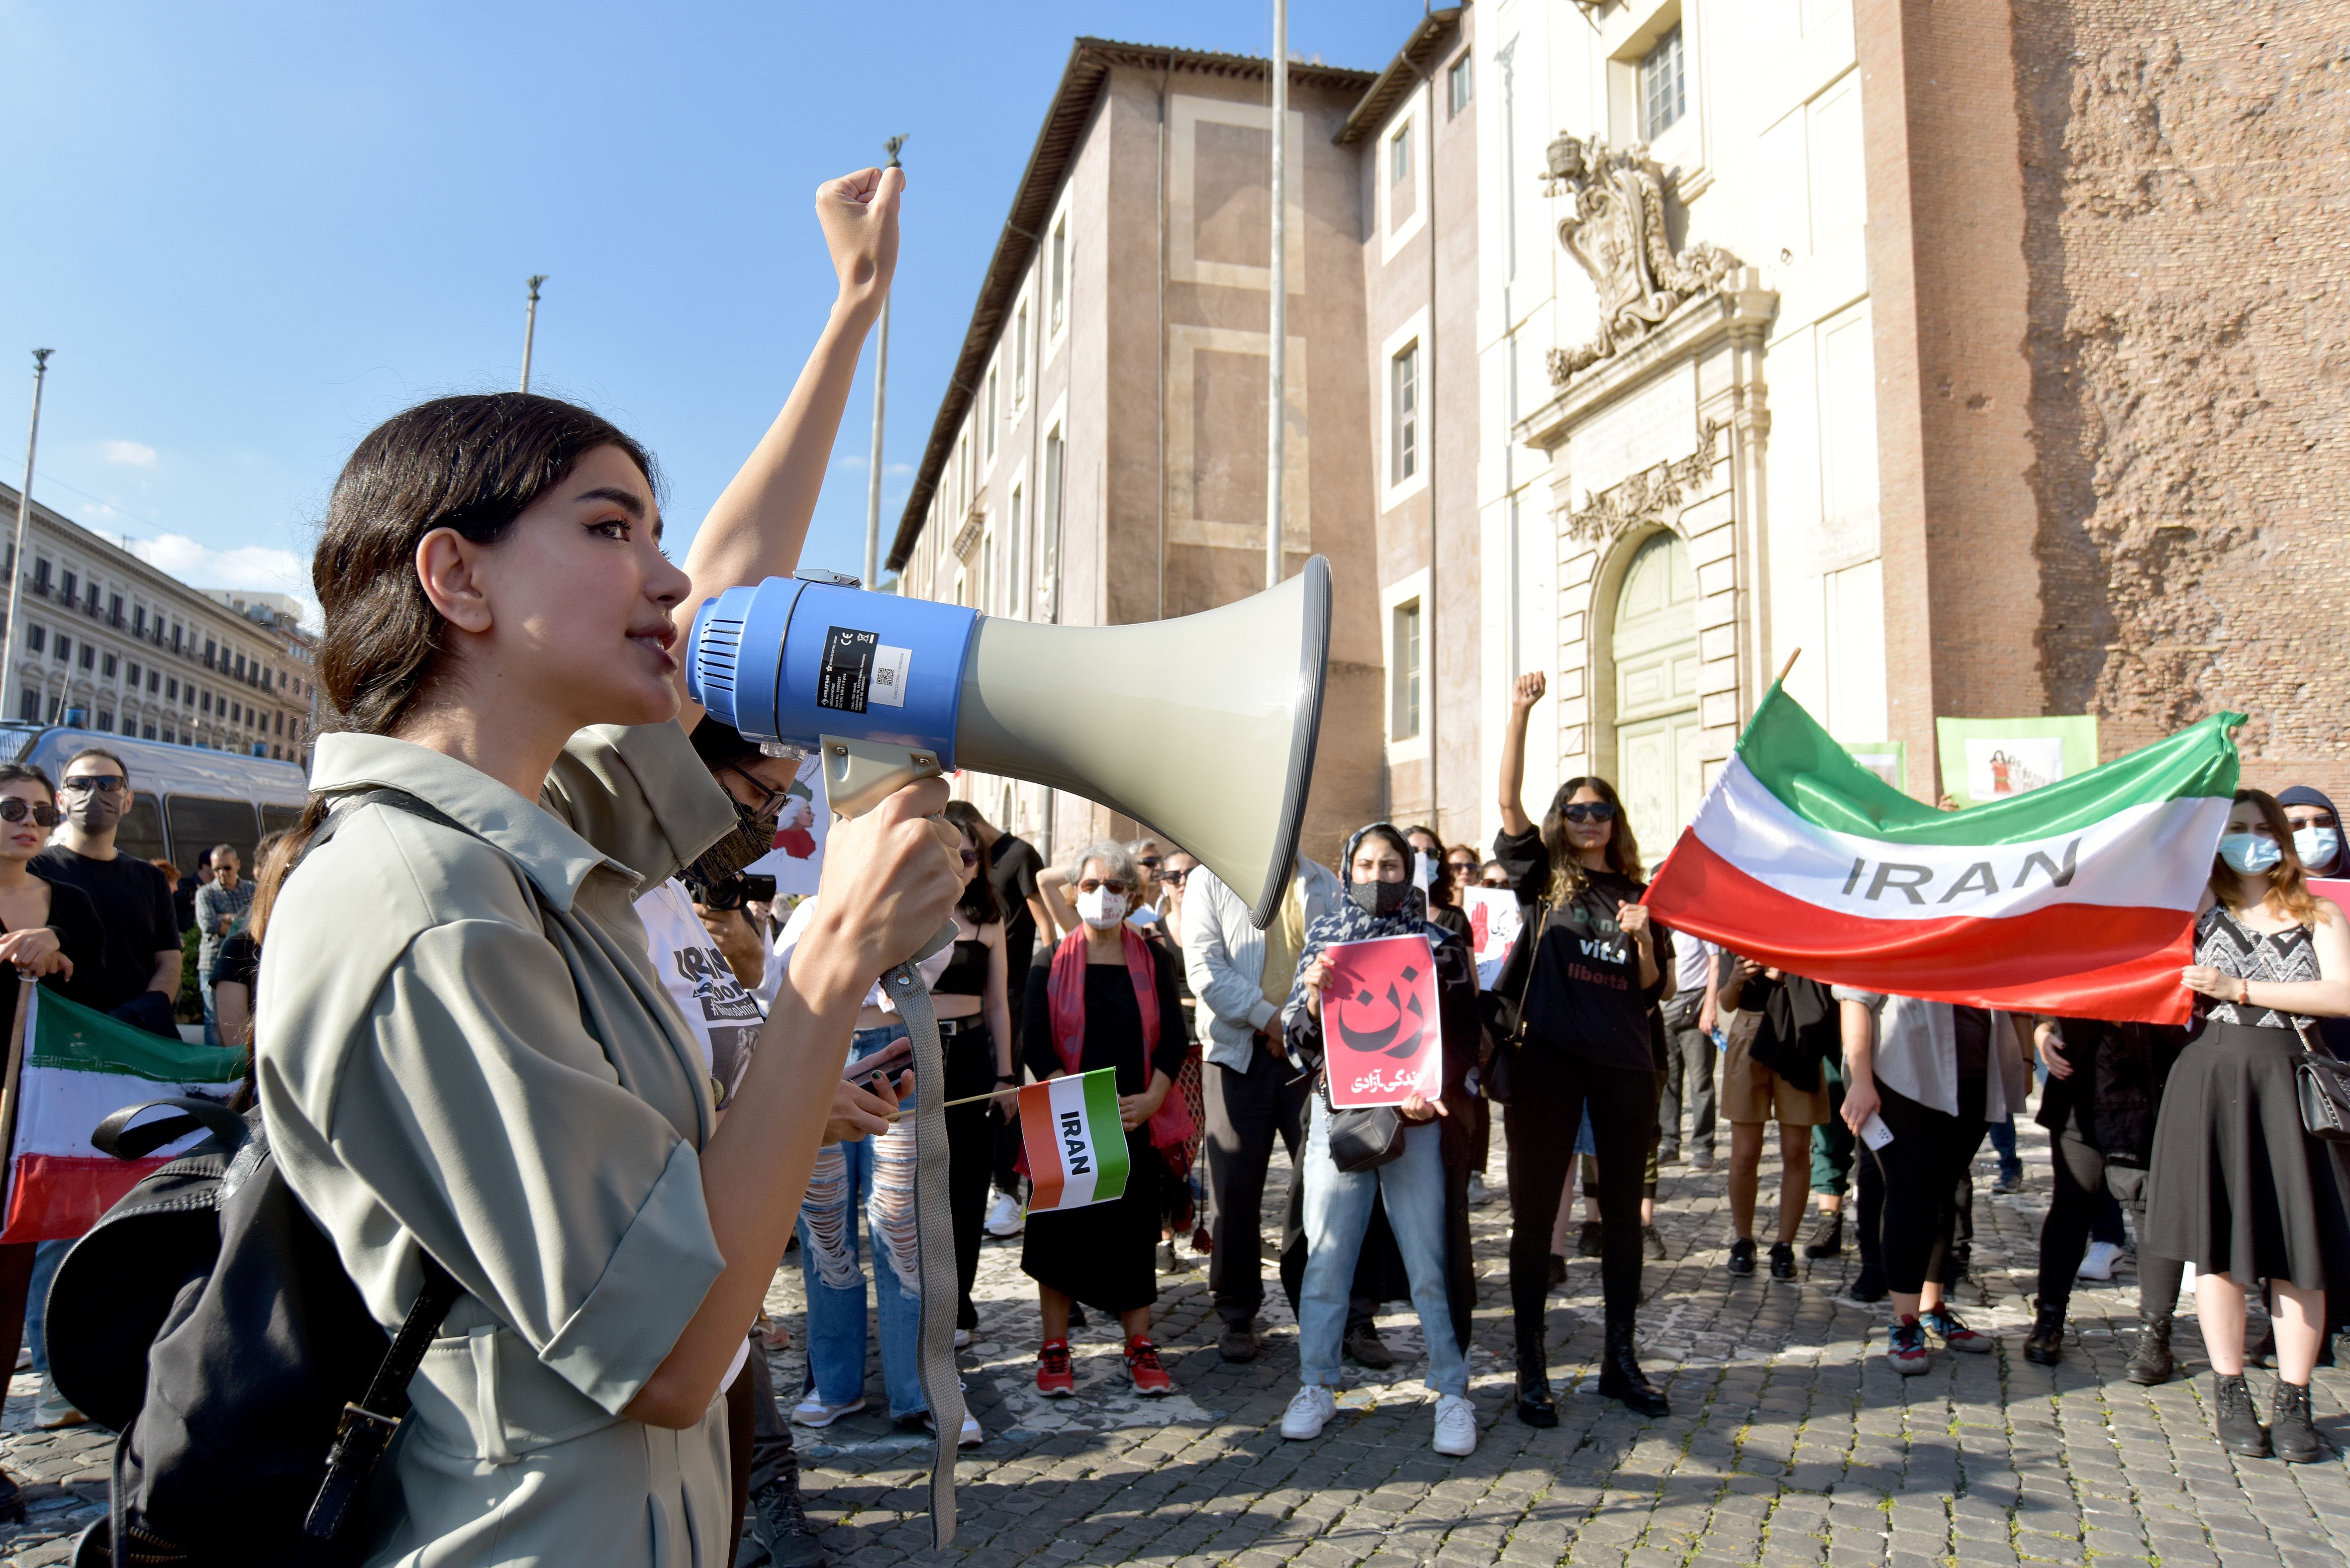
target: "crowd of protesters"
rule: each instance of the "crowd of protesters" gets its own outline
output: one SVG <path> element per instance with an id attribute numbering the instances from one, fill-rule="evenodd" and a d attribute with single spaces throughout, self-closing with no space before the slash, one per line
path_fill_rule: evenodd
<path id="1" fill-rule="evenodd" d="M 191 931 L 206 1043 L 242 1052 L 280 1172 L 387 1331 L 442 1270 L 461 1288 L 425 1366 L 382 1550 L 452 1564 L 537 1557 L 679 1565 L 733 1563 L 746 1520 L 778 1568 L 825 1560 L 803 1510 L 793 1434 L 865 1409 L 875 1340 L 889 1416 L 923 1428 L 916 1123 L 904 1021 L 876 977 L 951 920 L 953 939 L 921 964 L 941 1033 L 957 1349 L 972 1345 L 984 1238 L 1014 1241 L 1036 1296 L 1036 1394 L 1083 1398 L 1071 1331 L 1115 1319 L 1124 1389 L 1151 1398 L 1179 1388 L 1152 1330 L 1162 1275 L 1203 1254 L 1223 1360 L 1265 1356 L 1266 1252 L 1295 1313 L 1298 1382 L 1280 1434 L 1309 1442 L 1332 1420 L 1345 1365 L 1396 1366 L 1376 1314 L 1400 1300 L 1417 1315 L 1439 1455 L 1473 1452 L 1471 1209 L 1490 1199 L 1494 1120 L 1501 1122 L 1516 1419 L 1559 1424 L 1554 1290 L 1568 1247 L 1598 1259 L 1603 1325 L 1596 1395 L 1650 1417 L 1671 1407 L 1636 1350 L 1661 1165 L 1711 1169 L 1728 1122 L 1726 1272 L 1790 1282 L 1806 1214 L 1814 1260 L 1858 1250 L 1852 1297 L 1887 1305 L 1883 1355 L 1898 1373 L 1992 1346 L 1952 1305 L 1970 1258 L 1975 1156 L 1988 1137 L 2014 1187 L 2013 1126 L 2038 1071 L 2053 1154 L 2030 1361 L 2060 1362 L 2072 1282 L 2136 1232 L 2141 1307 L 2132 1379 L 2173 1376 L 2170 1316 L 2190 1265 L 2222 1442 L 2237 1454 L 2317 1458 L 2308 1383 L 2350 1298 L 2350 1168 L 2302 1124 L 2294 1073 L 2305 1048 L 2350 1049 L 2350 927 L 2307 879 L 2345 870 L 2339 816 L 2315 790 L 2236 795 L 2180 981 L 2197 999 L 2188 1028 L 2033 1017 L 1825 984 L 1652 920 L 1642 846 L 1610 781 L 1576 776 L 1531 813 L 1523 797 L 1526 725 L 1544 678 L 1513 684 L 1489 855 L 1419 826 L 1360 825 L 1330 867 L 1303 856 L 1264 927 L 1214 872 L 1164 838 L 1082 843 L 1059 863 L 931 780 L 828 832 L 823 893 L 785 906 L 746 868 L 781 840 L 812 845 L 797 759 L 748 742 L 681 698 L 676 623 L 715 591 L 793 569 L 861 342 L 894 265 L 897 173 L 866 171 L 820 197 L 842 296 L 789 404 L 676 566 L 663 554 L 650 456 L 588 410 L 522 394 L 440 399 L 392 418 L 360 443 L 334 489 L 313 573 L 325 612 L 320 678 L 334 712 L 300 826 L 254 847 L 212 846 L 193 877 L 116 851 L 130 770 L 97 746 L 46 774 L 0 766 L 0 1008 L 28 982 L 155 1033 L 172 1034 Z M 1426 942 L 1436 995 L 1436 1076 L 1367 1123 L 1333 1100 L 1325 1023 L 1337 946 L 1395 938 Z M 1130 1175 L 1114 1200 L 1027 1212 L 1014 1093 L 1024 1082 L 1111 1072 Z M 24 1336 L 42 1370 L 44 1282 L 67 1243 L 0 1246 L 0 1345 Z M 805 1286 L 806 1386 L 775 1391 L 765 1353 L 794 1332 L 762 1309 L 787 1251 Z M 1466 905 L 1474 888 L 1516 902 L 1521 933 L 1486 974 Z M 1263 1220 L 1277 1144 L 1287 1163 L 1285 1219 L 1271 1250 Z M 2252 1291 L 2267 1293 L 2272 1345 L 2245 1345 Z M 1774 1124 L 1777 1201 L 1766 1241 L 1758 1216 Z M 45 1379 L 35 1422 L 79 1420 Z M 2274 1361 L 2265 1422 L 2243 1368 Z"/>

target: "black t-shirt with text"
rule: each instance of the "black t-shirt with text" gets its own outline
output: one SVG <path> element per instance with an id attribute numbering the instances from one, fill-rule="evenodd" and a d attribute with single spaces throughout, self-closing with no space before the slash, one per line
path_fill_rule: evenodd
<path id="1" fill-rule="evenodd" d="M 1534 909 L 1546 895 L 1551 868 L 1536 828 L 1521 835 L 1497 834 L 1494 856 L 1509 872 L 1528 923 L 1494 988 L 1513 1000 L 1523 988 L 1526 1043 L 1534 1049 L 1557 1049 L 1603 1066 L 1650 1073 L 1657 1067 L 1650 1016 L 1674 962 L 1671 933 L 1659 925 L 1650 927 L 1659 981 L 1641 985 L 1638 948 L 1624 935 L 1616 915 L 1619 903 L 1638 902 L 1647 886 L 1610 870 L 1591 872 L 1583 892 L 1567 905 L 1554 906 L 1539 932 L 1534 925 Z M 1537 941 L 1529 959 L 1528 934 Z"/>
<path id="2" fill-rule="evenodd" d="M 45 879 L 79 888 L 95 907 L 103 933 L 103 958 L 93 1006 L 109 1012 L 149 989 L 156 972 L 159 953 L 181 948 L 181 933 L 173 906 L 173 888 L 161 871 L 145 860 L 120 852 L 110 860 L 99 860 L 54 844 L 36 856 L 31 869 Z"/>

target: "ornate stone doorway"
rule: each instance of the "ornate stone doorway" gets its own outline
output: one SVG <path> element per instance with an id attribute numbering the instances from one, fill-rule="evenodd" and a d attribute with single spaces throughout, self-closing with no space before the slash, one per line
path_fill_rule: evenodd
<path id="1" fill-rule="evenodd" d="M 1659 859 L 1697 810 L 1705 782 L 1700 741 L 1697 580 L 1686 543 L 1669 530 L 1655 533 L 1637 547 L 1617 596 L 1612 625 L 1613 711 L 1617 789 L 1631 826 L 1650 866 Z"/>

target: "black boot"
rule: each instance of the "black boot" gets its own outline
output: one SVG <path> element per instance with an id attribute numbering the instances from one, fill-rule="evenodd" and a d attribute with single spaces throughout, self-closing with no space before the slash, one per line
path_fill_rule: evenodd
<path id="1" fill-rule="evenodd" d="M 1518 1389 L 1516 1410 L 1519 1419 L 1529 1427 L 1554 1428 L 1559 1423 L 1555 1404 L 1547 1376 L 1546 1358 L 1542 1344 L 1521 1337 L 1517 1351 Z"/>
<path id="2" fill-rule="evenodd" d="M 2061 1362 L 2065 1315 L 2064 1307 L 2043 1304 L 2037 1310 L 2034 1324 L 2024 1344 L 2022 1354 L 2026 1360 L 2037 1365 L 2053 1367 Z"/>
<path id="3" fill-rule="evenodd" d="M 2269 1430 L 2261 1424 L 2243 1376 L 2220 1375 L 2214 1372 L 2214 1391 L 2216 1407 L 2215 1435 L 2229 1452 L 2246 1457 L 2268 1458 L 2272 1451 Z"/>
<path id="4" fill-rule="evenodd" d="M 1843 1250 L 1843 1215 L 1840 1210 L 1824 1212 L 1817 1222 L 1812 1238 L 1804 1247 L 1804 1256 L 1814 1260 L 1839 1257 Z"/>
<path id="5" fill-rule="evenodd" d="M 2172 1321 L 2171 1314 L 2142 1309 L 2140 1314 L 2141 1332 L 2126 1373 L 2129 1380 L 2143 1386 L 2163 1384 L 2172 1376 L 2174 1366 L 2170 1346 Z"/>
<path id="6" fill-rule="evenodd" d="M 1633 1324 L 1628 1321 L 1608 1322 L 1597 1389 L 1602 1397 L 1618 1399 L 1633 1412 L 1654 1417 L 1668 1416 L 1670 1409 L 1665 1394 L 1648 1380 L 1638 1363 L 1633 1339 Z"/>
<path id="7" fill-rule="evenodd" d="M 2275 1456 L 2290 1463 L 2311 1463 L 2324 1457 L 2324 1447 L 2313 1423 L 2309 1385 L 2291 1385 L 2280 1377 L 2273 1387 L 2270 1435 Z"/>
<path id="8" fill-rule="evenodd" d="M 771 1568 L 825 1568 L 829 1560 L 819 1542 L 816 1532 L 806 1516 L 795 1476 L 777 1477 L 751 1495 L 754 1513 L 754 1536 L 767 1552 Z"/>

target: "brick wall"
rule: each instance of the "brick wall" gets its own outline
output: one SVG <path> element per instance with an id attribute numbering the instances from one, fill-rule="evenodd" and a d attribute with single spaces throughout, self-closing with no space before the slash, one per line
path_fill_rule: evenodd
<path id="1" fill-rule="evenodd" d="M 2027 348 L 2046 615 L 2039 641 L 2053 711 L 2098 712 L 2108 756 L 2225 706 L 2251 714 L 2241 735 L 2249 783 L 2350 785 L 2350 444 L 2345 444 L 2350 379 L 2350 143 L 2345 138 L 2350 20 L 2340 6 L 2276 0 L 2016 0 L 2014 45 L 2032 302 Z"/>

